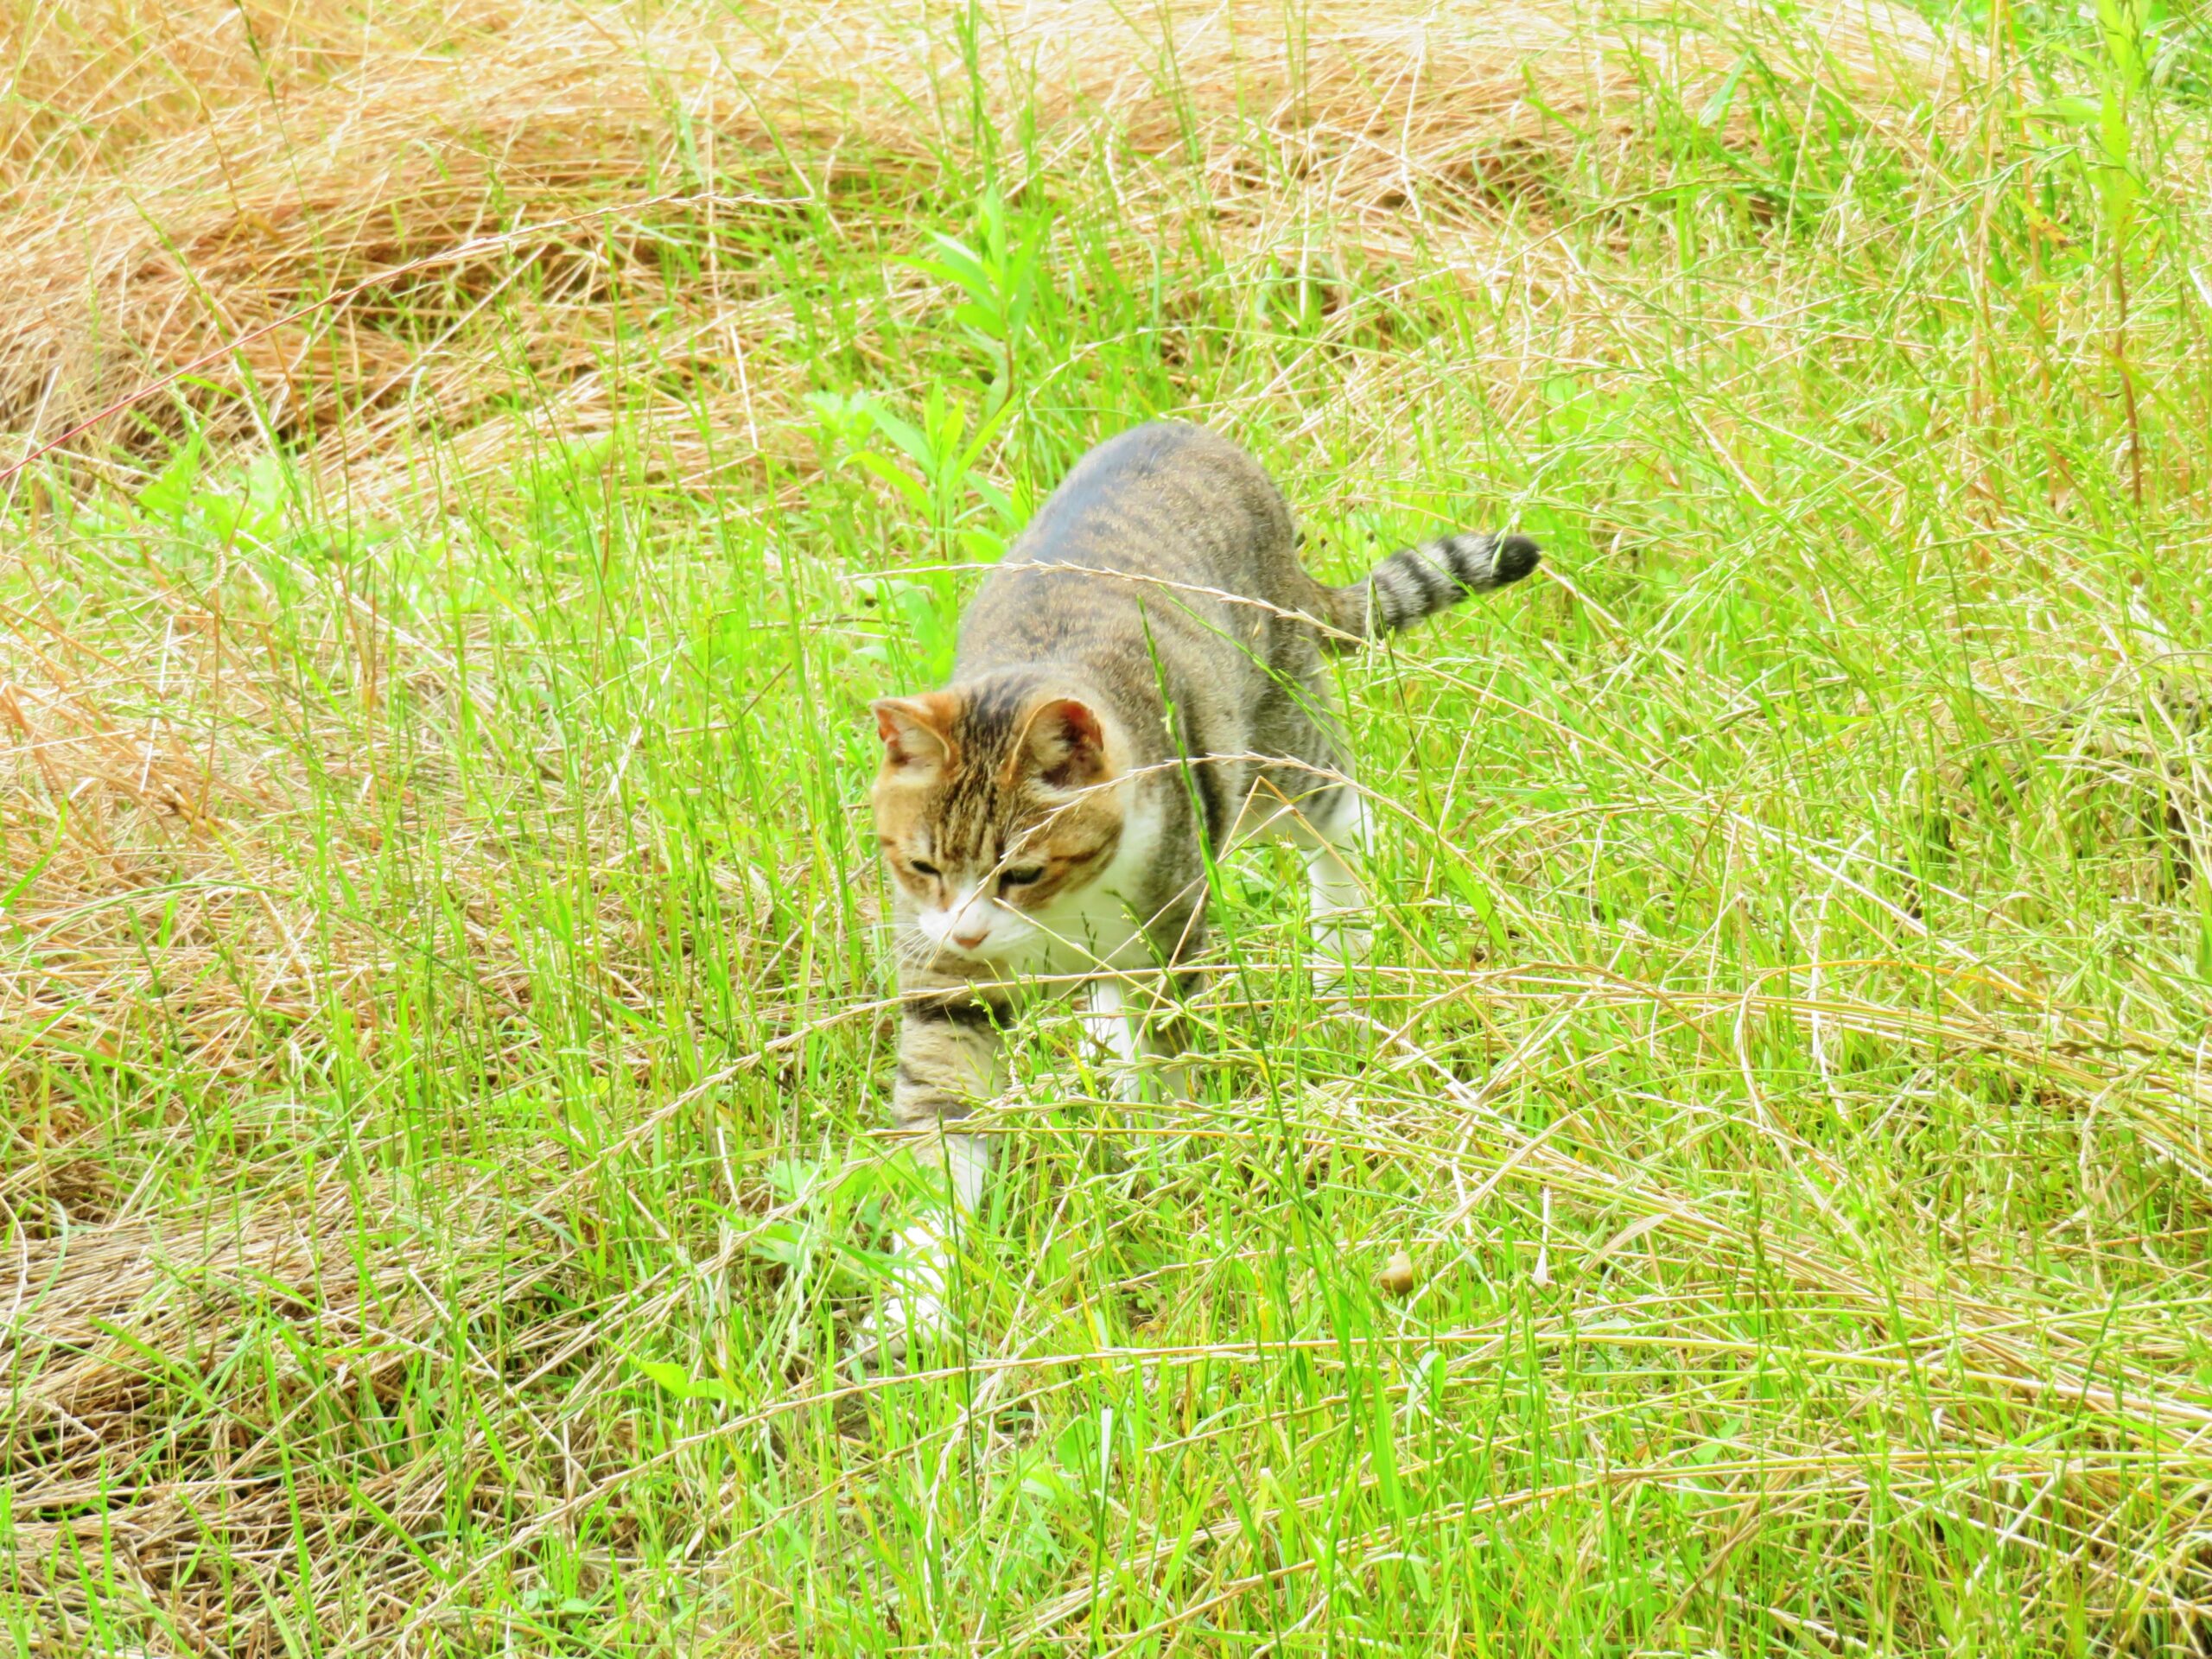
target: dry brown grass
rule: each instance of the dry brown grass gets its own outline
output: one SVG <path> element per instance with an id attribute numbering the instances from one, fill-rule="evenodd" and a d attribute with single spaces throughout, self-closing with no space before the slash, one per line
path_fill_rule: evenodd
<path id="1" fill-rule="evenodd" d="M 944 300 L 894 262 L 977 143 L 949 9 L 522 3 L 496 0 L 10 0 L 11 101 L 0 114 L 0 460 L 27 526 L 0 619 L 0 1206 L 12 1239 L 0 1459 L 17 1522 L 12 1594 L 87 1643 L 93 1576 L 60 1565 L 125 1540 L 110 1580 L 213 1654 L 273 1654 L 277 1616 L 203 1573 L 198 1551 L 229 1541 L 229 1559 L 300 1593 L 280 1552 L 303 1548 L 333 1652 L 491 1641 L 440 1611 L 460 1599 L 409 1541 L 460 1511 L 510 1529 L 517 1555 L 647 1469 L 613 1406 L 542 1421 L 548 1376 L 569 1392 L 612 1389 L 623 1357 L 594 1321 L 657 1334 L 691 1297 L 721 1319 L 747 1236 L 726 1228 L 697 1261 L 573 1141 L 522 1137 L 502 1170 L 460 1175 L 475 1153 L 471 1111 L 610 1077 L 622 1116 L 588 1127 L 626 1154 L 677 1131 L 706 1146 L 727 1127 L 689 1095 L 652 1091 L 674 1074 L 663 1033 L 588 1046 L 531 1023 L 556 991 L 604 1024 L 712 1024 L 657 1001 L 655 963 L 721 950 L 760 992 L 753 1052 L 715 1074 L 808 1086 L 795 1033 L 868 1023 L 824 998 L 856 952 L 825 897 L 794 917 L 820 839 L 715 862 L 710 896 L 677 923 L 673 817 L 652 817 L 622 793 L 622 777 L 651 734 L 609 733 L 607 750 L 570 765 L 546 708 L 587 698 L 553 643 L 503 641 L 487 599 L 462 620 L 393 588 L 355 588 L 340 560 L 304 579 L 289 632 L 236 595 L 264 576 L 227 545 L 212 570 L 103 506 L 140 486 L 179 435 L 206 436 L 211 455 L 240 465 L 281 446 L 303 461 L 307 514 L 489 543 L 526 513 L 509 486 L 550 452 L 620 430 L 636 454 L 594 478 L 608 504 L 740 489 L 770 524 L 819 466 L 779 253 L 885 265 L 880 324 L 855 331 L 877 378 L 918 386 L 934 374 L 884 343 Z M 1836 3 L 1785 28 L 1754 3 L 1676 9 L 1677 27 L 1605 25 L 1573 3 L 1318 4 L 1287 36 L 1281 7 L 1252 0 L 1117 12 L 1088 0 L 987 8 L 979 49 L 983 118 L 1009 149 L 1024 119 L 1037 159 L 1020 187 L 1111 196 L 1110 252 L 1137 266 L 1202 226 L 1226 275 L 1175 264 L 1161 291 L 1170 317 L 1205 312 L 1208 280 L 1239 284 L 1290 267 L 1345 285 L 1438 283 L 1499 297 L 1480 360 L 1414 369 L 1399 353 L 1322 341 L 1216 409 L 1288 407 L 1315 423 L 1317 386 L 1379 435 L 1414 429 L 1447 380 L 1478 383 L 1469 400 L 1502 423 L 1564 365 L 1597 385 L 1656 373 L 1678 346 L 1621 265 L 1615 219 L 1645 173 L 1654 88 L 1700 108 L 1748 47 L 1805 98 L 1847 102 L 1870 146 L 1921 158 L 1976 130 L 1986 64 L 1889 5 Z M 1775 1408 L 1775 1481 L 1800 1480 L 1808 1510 L 1866 1502 L 1864 1468 L 1847 1469 L 1847 1421 L 1909 1405 L 1929 1363 L 1949 1416 L 1911 1469 L 2018 1442 L 2009 1415 L 2129 1409 L 2171 1445 L 2202 1433 L 2188 1335 L 2161 1312 L 2124 1323 L 2125 1359 L 2053 1291 L 2009 1265 L 1945 1276 L 1948 1218 L 1932 1199 L 1884 1277 L 1823 1233 L 1826 1195 L 1863 1173 L 1761 1116 L 1795 1217 L 1747 1219 L 1678 1170 L 1618 1176 L 1600 1166 L 1644 1130 L 1532 1036 L 1516 1059 L 1584 1116 L 1572 1135 L 1534 1142 L 1426 1055 L 1311 1103 L 1322 1145 L 1420 1168 L 1450 1231 L 1530 1179 L 1605 1223 L 1599 1256 L 1647 1256 L 1681 1306 L 1720 1297 L 1755 1259 L 1805 1316 L 1859 1320 L 1868 1339 L 1843 1420 L 1789 1421 Z M 1945 983 L 1939 1011 L 1739 988 L 1711 995 L 1433 962 L 1414 988 L 1441 1007 L 1618 1009 L 1630 1051 L 1707 1062 L 1749 1082 L 1760 1021 L 1923 1058 L 1957 1054 L 2081 1127 L 2084 1213 L 2139 1179 L 2160 1201 L 2205 1182 L 2202 1085 L 2171 1039 L 2173 1008 L 2124 1007 L 2116 1038 L 2021 1011 L 2057 974 L 2037 976 L 2028 944 Z M 482 1097 L 416 1122 L 388 1102 L 345 1103 L 413 1149 L 356 1148 L 378 1174 L 318 1191 L 260 1151 L 297 1127 L 281 1086 L 330 1065 L 341 1014 L 370 1074 L 401 1016 L 401 969 L 435 952 Z M 499 1421 L 437 1444 L 364 1446 L 350 1401 L 391 1405 L 396 1379 L 441 1343 Z M 2145 1559 L 2115 1535 L 2126 1471 L 2041 1461 L 2022 1478 L 2049 1478 L 2103 1606 L 2118 1607 Z M 1791 336 L 1786 271 L 1776 288 L 1723 285 L 1694 322 L 1775 342 L 1739 373 L 1783 377 L 1816 348 Z M 1982 582 L 2026 582 L 2046 555 L 2014 501 L 1977 500 Z M 1976 694 L 2088 677 L 2120 653 L 2052 630 L 2046 655 L 1993 664 Z M 55 1078 L 115 1077 L 154 1128 L 119 1147 L 65 1101 Z M 1582 805 L 1527 826 L 1510 867 L 1534 891 L 1580 844 Z M 1916 987 L 1919 920 L 1887 912 L 1859 969 Z M 1671 695 L 1695 671 L 1616 628 L 1591 679 L 1649 671 Z M 755 1428 L 836 1386 L 803 1332 L 777 1357 L 791 1397 L 760 1409 Z M 2102 364 L 2094 296 L 2053 302 L 2051 336 L 2076 362 Z M 237 1101 L 214 1170 L 184 1173 L 186 1115 Z M 1716 861 L 1764 855 L 1734 800 L 1715 793 Z M 2120 1125 L 2162 1173 L 2095 1163 L 2093 1132 Z M 473 1310 L 520 1309 L 526 1336 L 486 1358 Z M 782 1215 L 723 1158 L 715 1197 L 748 1217 Z M 668 1252 L 614 1294 L 620 1235 Z M 547 938 L 544 917 L 588 913 L 582 960 Z M 2188 773 L 2159 753 L 2126 768 L 2146 795 Z M 1732 457 L 1735 416 L 1697 404 L 1713 456 Z M 674 243 L 715 251 L 680 284 L 659 266 Z M 2146 1271 L 2088 1236 L 2085 1274 Z M 1626 722 L 1559 739 L 1643 752 Z M 1068 1619 L 1092 1591 L 1048 1602 L 1028 1629 Z M 330 1454 L 296 1485 L 286 1459 L 307 1442 Z M 126 1491 L 105 1484 L 104 1464 L 159 1469 Z M 1716 143 L 1751 143 L 1740 105 L 1717 124 Z M 2202 1588 L 2195 1566 L 2172 1565 L 2175 1605 Z M 1709 1339 L 1717 1367 L 1747 1363 L 1738 1338 Z"/>
<path id="2" fill-rule="evenodd" d="M 283 1445 L 363 1393 L 391 1398 L 400 1372 L 480 1306 L 523 1304 L 559 1266 L 543 1234 L 478 1199 L 438 1200 L 392 1188 L 370 1195 L 383 1245 L 365 1274 L 357 1252 L 364 1195 L 337 1184 L 329 1192 L 245 1205 L 237 1213 L 79 1222 L 41 1268 L 35 1322 L 17 1329 L 15 1363 L 36 1382 L 12 1404 L 0 1447 L 19 1513 L 81 1517 L 17 1525 L 16 1558 L 38 1575 L 65 1627 L 84 1613 L 86 1585 L 51 1569 L 73 1553 L 123 1545 L 113 1578 L 123 1604 L 162 1610 L 203 1643 L 225 1650 L 239 1639 L 237 1591 L 197 1571 L 194 1541 L 217 1516 L 257 1602 L 282 1595 L 276 1584 L 289 1575 L 302 1510 L 327 1606 L 337 1610 L 365 1564 L 379 1593 L 341 1639 L 387 1625 L 414 1609 L 428 1578 L 397 1530 L 434 1524 L 455 1503 L 498 1506 L 505 1495 L 484 1481 L 491 1465 L 445 1469 L 394 1448 L 355 1471 L 359 1487 L 283 1478 Z M 277 1335 L 287 1320 L 310 1315 L 329 1348 L 312 1363 Z M 176 1478 L 126 1494 L 107 1472 L 130 1461 L 175 1470 Z M 557 1366 L 579 1321 L 552 1319 L 540 1361 Z M 615 1450 L 586 1452 L 598 1473 Z"/>
<path id="3" fill-rule="evenodd" d="M 971 141 L 949 90 L 957 63 L 941 14 L 927 5 L 747 14 L 631 5 L 384 4 L 359 22 L 336 9 L 209 4 L 172 10 L 125 6 L 66 35 L 52 20 L 26 27 L 25 91 L 39 101 L 9 140 L 17 230 L 0 257 L 0 283 L 15 300 L 0 342 L 0 426 L 41 444 L 188 365 L 213 382 L 147 401 L 136 413 L 171 427 L 182 404 L 228 435 L 315 433 L 334 474 L 486 423 L 486 364 L 463 336 L 490 296 L 524 278 L 527 299 L 514 356 L 550 387 L 581 381 L 544 413 L 564 426 L 593 423 L 594 349 L 624 315 L 622 270 L 651 256 L 657 219 L 778 224 L 802 200 L 838 213 L 840 177 L 906 177 L 915 191 Z M 1321 7 L 1291 41 L 1275 8 L 1255 4 L 1131 15 L 1080 1 L 989 13 L 981 54 L 999 127 L 1033 111 L 1043 173 L 1060 177 L 1113 157 L 1133 236 L 1154 235 L 1195 205 L 1192 178 L 1150 174 L 1143 159 L 1192 146 L 1197 197 L 1268 251 L 1305 239 L 1382 261 L 1440 245 L 1471 283 L 1534 264 L 1557 302 L 1574 302 L 1574 271 L 1547 245 L 1543 178 L 1596 126 L 1633 142 L 1633 109 L 1653 72 L 1696 101 L 1747 43 L 1868 111 L 1922 124 L 1961 73 L 1956 48 L 1897 7 L 1842 6 L 1804 32 L 1771 30 L 1758 6 L 1715 10 L 1702 27 L 1643 35 L 1593 29 L 1577 5 Z M 749 350 L 768 362 L 790 314 L 757 270 L 709 271 L 678 320 L 659 323 L 670 368 L 728 377 Z M 789 413 L 788 386 L 732 385 L 715 405 L 734 430 Z M 671 129 L 677 111 L 697 132 L 689 149 Z M 129 416 L 93 435 L 94 445 L 129 432 Z"/>

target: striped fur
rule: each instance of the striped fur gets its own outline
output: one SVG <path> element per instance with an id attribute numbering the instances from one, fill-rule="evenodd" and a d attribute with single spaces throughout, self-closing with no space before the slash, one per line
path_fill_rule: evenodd
<path id="1" fill-rule="evenodd" d="M 1188 425 L 1160 423 L 1115 436 L 1076 466 L 977 590 L 963 617 L 950 686 L 873 705 L 884 760 L 874 789 L 874 824 L 892 885 L 894 948 L 904 1006 L 890 1100 L 899 1125 L 938 1132 L 931 1154 L 952 1174 L 955 1207 L 972 1205 L 989 1161 L 990 1135 L 963 1124 L 1007 1087 L 1002 1038 L 1031 996 L 1083 979 L 1084 1022 L 1125 1097 L 1135 1098 L 1179 1046 L 1175 995 L 1205 939 L 1210 859 L 1250 834 L 1286 836 L 1306 855 L 1318 983 L 1332 984 L 1364 956 L 1370 893 L 1361 877 L 1370 830 L 1321 651 L 1387 633 L 1526 575 L 1539 556 L 1527 539 L 1460 534 L 1393 555 L 1357 585 L 1329 588 L 1302 567 L 1288 503 L 1257 462 L 1220 436 Z M 869 1344 L 904 1345 L 905 1333 L 949 1322 L 949 1230 L 933 1221 L 902 1233 L 897 1293 L 870 1326 Z"/>
<path id="2" fill-rule="evenodd" d="M 1523 537 L 1456 534 L 1392 554 L 1357 584 L 1330 588 L 1304 569 L 1288 503 L 1255 461 L 1216 435 L 1175 423 L 1125 431 L 1085 456 L 1055 491 L 966 608 L 951 686 L 874 705 L 885 760 L 873 793 L 876 828 L 893 887 L 895 944 L 906 1008 L 893 1105 L 904 1125 L 957 1120 L 994 1090 L 999 1029 L 1022 999 L 1007 981 L 1179 970 L 1204 944 L 1207 860 L 1251 825 L 1278 823 L 1328 836 L 1363 822 L 1320 652 L 1392 632 L 1529 573 L 1540 556 Z M 1358 889 L 1331 868 L 1326 910 Z"/>
<path id="3" fill-rule="evenodd" d="M 1454 606 L 1467 596 L 1510 585 L 1531 573 L 1541 556 L 1537 544 L 1523 536 L 1460 533 L 1409 547 L 1390 555 L 1359 582 L 1328 590 L 1332 623 L 1345 632 L 1371 640 L 1395 632 Z"/>

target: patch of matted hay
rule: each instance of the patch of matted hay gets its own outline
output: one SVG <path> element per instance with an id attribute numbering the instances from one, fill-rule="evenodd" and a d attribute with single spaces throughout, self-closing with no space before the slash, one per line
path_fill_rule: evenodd
<path id="1" fill-rule="evenodd" d="M 0 1459 L 9 1471 L 13 1547 L 0 1579 L 79 1640 L 90 1641 L 83 1563 L 96 1560 L 108 1612 L 136 1601 L 215 1652 L 281 1651 L 269 1607 L 297 1590 L 302 1544 L 320 1606 L 349 1606 L 340 1587 L 367 1579 L 377 1587 L 368 1605 L 349 1605 L 354 1640 L 408 1616 L 432 1582 L 433 1566 L 406 1535 L 431 1534 L 456 1505 L 496 1516 L 509 1502 L 557 1505 L 559 1494 L 511 1489 L 510 1478 L 481 1434 L 465 1461 L 416 1456 L 395 1413 L 342 1482 L 289 1470 L 283 1450 L 317 1417 L 373 1415 L 392 1408 L 400 1378 L 427 1348 L 463 1342 L 473 1387 L 521 1423 L 534 1381 L 594 1359 L 588 1319 L 547 1313 L 531 1320 L 528 1350 L 500 1347 L 486 1319 L 534 1296 L 565 1269 L 560 1243 L 517 1209 L 473 1195 L 359 1188 L 337 1179 L 321 1195 L 242 1199 L 196 1214 L 124 1217 L 22 1242 L 0 1301 L 0 1332 L 17 1379 L 0 1419 Z M 619 1466 L 625 1452 L 575 1434 L 569 1444 L 579 1478 Z M 219 1540 L 229 1573 L 260 1580 L 245 1595 L 213 1565 L 208 1545 Z"/>
<path id="2" fill-rule="evenodd" d="M 117 0 L 113 37 L 139 44 L 48 70 L 46 127 L 17 126 L 2 154 L 52 176 L 7 181 L 22 209 L 0 262 L 11 308 L 0 330 L 0 429 L 42 442 L 187 364 L 209 384 L 177 385 L 137 411 L 174 429 L 177 399 L 227 433 L 315 432 L 341 473 L 419 428 L 467 429 L 508 385 L 467 342 L 486 306 L 505 304 L 503 352 L 550 388 L 584 378 L 554 413 L 594 425 L 594 351 L 627 306 L 620 276 L 653 257 L 657 229 L 674 220 L 753 219 L 772 232 L 801 198 L 837 206 L 840 178 L 906 179 L 915 193 L 968 145 L 966 75 L 943 8 L 897 5 L 760 10 L 734 20 L 720 8 L 384 4 L 348 31 L 326 9 L 198 6 L 149 15 Z M 1271 5 L 1166 7 L 1133 22 L 1109 7 L 1065 3 L 987 11 L 980 57 L 984 105 L 1004 130 L 1032 107 L 1046 173 L 1115 164 L 1133 232 L 1170 207 L 1147 157 L 1175 156 L 1211 213 L 1259 245 L 1301 224 L 1378 256 L 1459 238 L 1443 262 L 1494 284 L 1529 262 L 1565 275 L 1565 263 L 1532 238 L 1545 213 L 1530 181 L 1599 131 L 1630 145 L 1654 84 L 1696 103 L 1748 49 L 1779 74 L 1847 92 L 1860 118 L 1892 124 L 1898 142 L 1959 102 L 1961 48 L 1904 10 L 1872 4 L 1811 10 L 1783 29 L 1758 5 L 1714 6 L 1698 29 L 1624 29 L 1572 4 L 1313 7 L 1294 38 Z M 785 327 L 789 309 L 756 270 L 705 270 L 659 328 L 675 367 L 724 370 Z M 757 443 L 762 410 L 789 407 L 771 370 L 714 396 Z M 144 64 L 163 52 L 184 53 L 199 96 L 179 100 Z M 108 123 L 136 136 L 108 138 L 56 168 L 70 133 Z M 111 421 L 88 447 L 130 429 Z"/>

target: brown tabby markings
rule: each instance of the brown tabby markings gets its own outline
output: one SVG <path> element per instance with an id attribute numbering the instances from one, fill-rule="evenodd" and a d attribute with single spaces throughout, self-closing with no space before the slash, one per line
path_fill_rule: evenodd
<path id="1" fill-rule="evenodd" d="M 1525 538 L 1460 534 L 1395 553 L 1356 584 L 1327 588 L 1301 568 L 1288 507 L 1261 467 L 1225 440 L 1190 425 L 1160 423 L 1109 439 L 1077 464 L 981 587 L 964 615 L 951 687 L 874 705 L 885 754 L 873 794 L 879 840 L 892 874 L 904 1019 L 892 1103 L 903 1125 L 957 1120 L 1003 1086 L 997 1035 L 1025 977 L 1090 976 L 1093 1033 L 1127 1059 L 1139 1042 L 1119 1011 L 1177 973 L 1203 945 L 1205 854 L 1255 829 L 1289 834 L 1307 849 L 1318 938 L 1359 950 L 1364 896 L 1338 849 L 1362 850 L 1366 823 L 1333 709 L 1321 651 L 1387 632 L 1527 574 L 1539 556 Z M 968 1136 L 970 1169 L 980 1182 L 982 1142 Z"/>

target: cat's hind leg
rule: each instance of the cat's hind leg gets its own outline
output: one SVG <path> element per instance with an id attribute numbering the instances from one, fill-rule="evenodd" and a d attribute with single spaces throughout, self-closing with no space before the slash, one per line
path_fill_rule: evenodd
<path id="1" fill-rule="evenodd" d="M 1317 991 L 1327 995 L 1338 991 L 1351 974 L 1368 961 L 1373 938 L 1373 903 L 1358 871 L 1369 866 L 1373 826 L 1364 800 L 1355 786 L 1338 785 L 1307 797 L 1274 818 L 1270 827 L 1301 849 L 1307 870 L 1311 938 L 1316 955 L 1313 971 Z"/>

